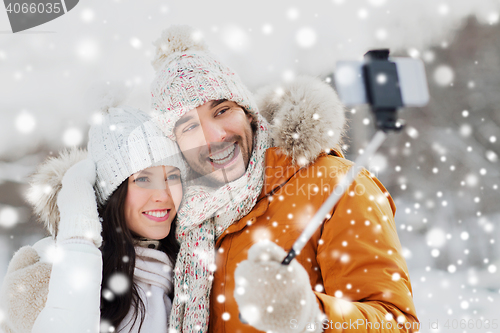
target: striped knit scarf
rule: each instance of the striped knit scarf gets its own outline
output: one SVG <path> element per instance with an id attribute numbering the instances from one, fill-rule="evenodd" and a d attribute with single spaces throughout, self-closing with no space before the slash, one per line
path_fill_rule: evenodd
<path id="1" fill-rule="evenodd" d="M 183 205 L 177 214 L 177 225 L 176 236 L 181 245 L 174 271 L 174 286 L 175 294 L 170 319 L 170 328 L 169 333 L 178 332 L 189 333 L 208 332 L 210 294 L 215 266 L 215 240 L 232 224 L 248 214 L 255 205 L 264 183 L 265 153 L 270 144 L 267 121 L 258 114 L 258 127 L 254 140 L 254 147 L 245 173 L 242 177 L 219 188 L 209 188 L 205 186 L 192 186 L 188 188 L 184 196 Z"/>

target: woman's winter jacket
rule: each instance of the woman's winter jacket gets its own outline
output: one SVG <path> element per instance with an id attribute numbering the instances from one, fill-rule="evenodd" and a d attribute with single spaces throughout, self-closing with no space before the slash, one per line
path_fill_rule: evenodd
<path id="1" fill-rule="evenodd" d="M 10 263 L 1 291 L 1 305 L 5 315 L 1 328 L 7 333 L 31 333 L 95 332 L 99 331 L 100 320 L 100 298 L 101 292 L 112 297 L 113 293 L 124 287 L 119 278 L 114 286 L 102 286 L 102 258 L 101 253 L 92 242 L 74 239 L 57 244 L 51 237 L 42 239 L 33 246 L 26 246 L 17 251 Z M 136 264 L 134 272 L 134 280 L 146 309 L 145 318 L 141 332 L 167 332 L 168 318 L 171 308 L 171 301 L 168 295 L 172 292 L 172 271 L 173 265 L 166 254 L 158 250 L 136 246 Z M 139 320 L 133 323 L 132 308 L 118 328 L 125 332 L 138 332 Z"/>

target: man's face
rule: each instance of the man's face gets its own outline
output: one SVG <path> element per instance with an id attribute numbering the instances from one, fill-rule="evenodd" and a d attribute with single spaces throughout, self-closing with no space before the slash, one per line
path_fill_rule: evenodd
<path id="1" fill-rule="evenodd" d="M 240 177 L 245 173 L 253 147 L 253 133 L 251 127 L 252 116 L 248 114 L 235 102 L 222 100 L 224 101 L 210 101 L 201 106 L 186 113 L 175 125 L 174 132 L 178 145 L 191 168 L 200 175 L 206 177 L 217 186 L 234 180 Z"/>

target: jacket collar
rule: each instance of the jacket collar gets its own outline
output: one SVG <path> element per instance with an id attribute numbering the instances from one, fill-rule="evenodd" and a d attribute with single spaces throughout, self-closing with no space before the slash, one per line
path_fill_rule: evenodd
<path id="1" fill-rule="evenodd" d="M 280 188 L 297 172 L 302 168 L 300 165 L 292 163 L 292 158 L 283 153 L 279 148 L 275 147 L 273 148 L 269 148 L 266 152 L 265 172 L 264 177 L 264 185 L 258 200 L 262 199 L 265 196 L 270 196 Z"/>
<path id="2" fill-rule="evenodd" d="M 345 128 L 345 121 L 344 108 L 337 95 L 331 86 L 319 79 L 311 77 L 299 77 L 292 82 L 282 87 L 266 87 L 257 92 L 256 98 L 260 113 L 266 118 L 270 125 L 270 135 L 273 147 L 278 147 L 281 153 L 291 158 L 289 163 L 304 166 L 313 162 L 320 155 L 335 149 L 337 155 L 341 155 L 342 147 L 342 138 Z M 265 165 L 274 165 L 269 162 Z"/>

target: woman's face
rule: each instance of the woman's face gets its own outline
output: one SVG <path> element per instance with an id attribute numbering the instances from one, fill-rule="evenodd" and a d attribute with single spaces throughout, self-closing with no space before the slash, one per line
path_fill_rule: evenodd
<path id="1" fill-rule="evenodd" d="M 125 218 L 127 227 L 133 232 L 139 236 L 154 240 L 159 240 L 164 238 L 169 234 L 172 222 L 175 217 L 182 198 L 183 192 L 179 168 L 168 166 L 158 166 L 156 167 L 151 167 L 134 174 L 128 178 L 128 190 L 125 202 Z"/>

